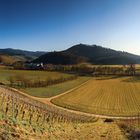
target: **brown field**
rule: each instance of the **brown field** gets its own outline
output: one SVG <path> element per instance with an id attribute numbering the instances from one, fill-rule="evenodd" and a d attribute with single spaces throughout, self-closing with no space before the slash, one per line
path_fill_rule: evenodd
<path id="1" fill-rule="evenodd" d="M 90 81 L 86 84 L 79 88 L 69 93 L 59 97 L 52 100 L 53 103 L 57 105 L 71 109 L 90 113 L 117 116 L 130 116 L 137 115 L 140 111 L 140 78 L 136 77 L 118 77 L 114 78 L 107 77 L 103 78 L 95 78 Z"/>

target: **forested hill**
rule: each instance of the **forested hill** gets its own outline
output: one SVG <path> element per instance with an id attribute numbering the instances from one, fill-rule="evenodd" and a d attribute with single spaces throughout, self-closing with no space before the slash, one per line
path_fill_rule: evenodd
<path id="1" fill-rule="evenodd" d="M 12 60 L 13 58 L 15 62 L 16 61 L 20 61 L 19 60 L 23 61 L 24 59 L 24 61 L 31 60 L 35 59 L 42 55 L 46 53 L 47 52 L 43 52 L 35 51 L 37 52 L 23 50 L 8 48 L 4 49 L 0 49 L 0 57 L 4 58 L 8 59 L 7 58 Z M 4 59 L 1 59 L 2 63 L 3 61 L 2 60 Z"/>
<path id="2" fill-rule="evenodd" d="M 92 45 L 79 44 L 74 46 L 66 50 L 58 52 L 51 52 L 43 55 L 33 61 L 34 62 L 39 62 L 55 64 L 75 64 L 83 62 L 89 62 L 93 64 L 123 64 L 136 63 L 140 63 L 140 56 L 125 52 L 121 51 L 117 51 L 112 49 L 101 47 L 102 46 Z"/>
<path id="3" fill-rule="evenodd" d="M 41 51 L 37 51 L 33 52 L 35 51 L 29 51 L 17 49 L 7 48 L 5 49 L 0 49 L 0 54 L 3 55 L 19 55 L 30 56 L 34 56 L 39 57 L 39 56 L 44 54 L 46 52 Z"/>

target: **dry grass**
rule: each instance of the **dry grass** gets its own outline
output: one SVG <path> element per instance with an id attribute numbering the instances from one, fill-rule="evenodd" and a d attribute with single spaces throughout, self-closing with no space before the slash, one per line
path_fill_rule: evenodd
<path id="1" fill-rule="evenodd" d="M 140 82 L 139 78 L 125 77 L 119 78 L 115 77 L 117 78 L 97 78 L 92 80 L 78 89 L 67 94 L 59 97 L 52 100 L 53 103 L 63 107 L 69 108 L 75 110 L 77 110 L 90 113 L 107 115 L 118 116 L 130 116 L 137 115 L 140 110 Z"/>

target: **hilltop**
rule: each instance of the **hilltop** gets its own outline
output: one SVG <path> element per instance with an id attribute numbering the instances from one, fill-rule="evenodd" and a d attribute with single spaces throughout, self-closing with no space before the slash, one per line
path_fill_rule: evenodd
<path id="1" fill-rule="evenodd" d="M 77 44 L 79 45 L 75 45 L 65 50 L 57 52 L 50 52 L 41 56 L 33 61 L 34 62 L 42 62 L 46 64 L 48 63 L 57 64 L 77 64 L 83 62 L 88 62 L 94 64 L 122 64 L 135 63 L 139 64 L 140 62 L 140 56 L 126 52 L 113 50 L 113 49 L 106 48 L 99 46 L 95 45 Z"/>

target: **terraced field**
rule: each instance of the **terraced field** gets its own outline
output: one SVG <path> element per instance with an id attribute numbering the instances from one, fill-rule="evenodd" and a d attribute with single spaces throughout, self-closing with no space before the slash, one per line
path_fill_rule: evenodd
<path id="1" fill-rule="evenodd" d="M 105 78 L 95 78 L 91 80 L 86 84 L 79 88 L 73 91 L 54 99 L 51 102 L 57 105 L 71 109 L 96 114 L 106 115 L 119 116 L 132 116 L 137 115 L 140 111 L 140 82 L 139 77 L 126 77 L 112 78 L 109 77 Z"/>

